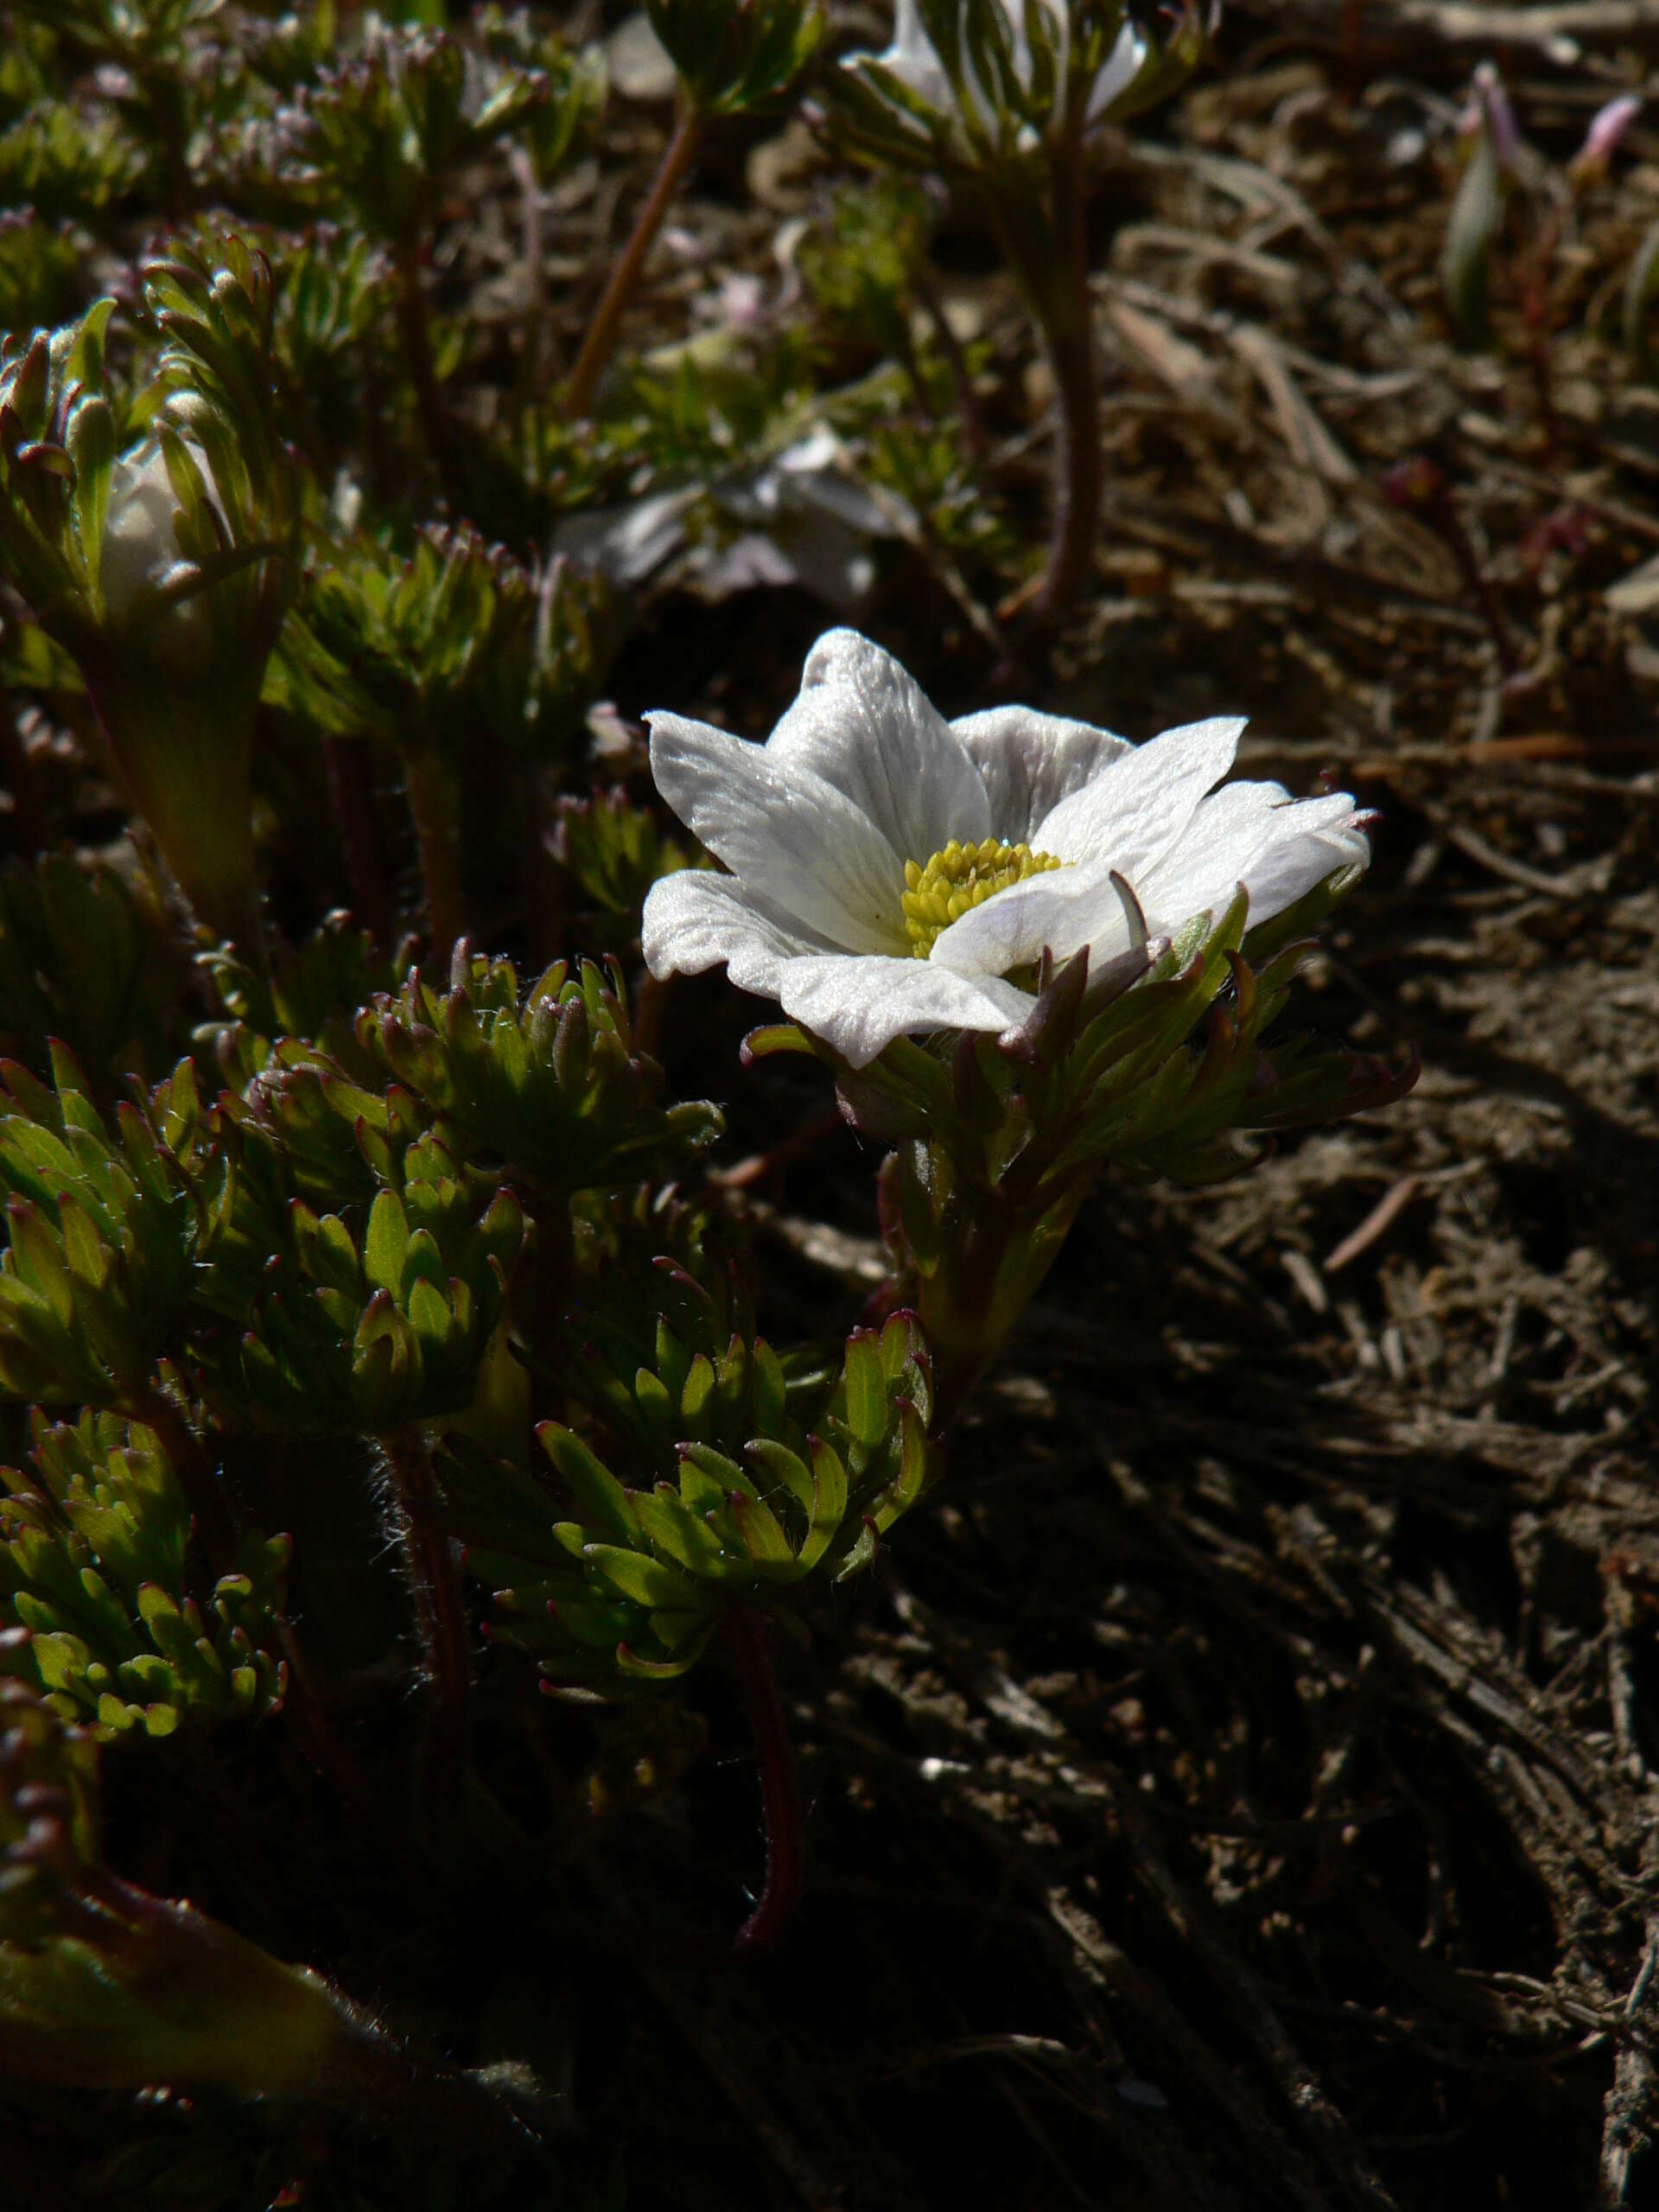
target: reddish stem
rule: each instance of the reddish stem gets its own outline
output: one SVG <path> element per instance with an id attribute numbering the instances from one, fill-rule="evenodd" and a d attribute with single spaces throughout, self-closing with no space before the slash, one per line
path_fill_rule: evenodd
<path id="1" fill-rule="evenodd" d="M 1035 267 L 1016 250 L 1007 256 L 1020 274 L 1044 341 L 1054 381 L 1057 414 L 1051 544 L 1043 577 L 1008 596 L 996 610 L 1004 623 L 1033 615 L 1040 624 L 1052 622 L 1069 611 L 1094 575 L 1103 484 L 1098 376 L 1089 277 L 1087 178 L 1083 150 L 1083 124 L 1080 113 L 1070 121 L 1065 140 L 1053 156 L 1052 176 L 1055 232 L 1052 266 Z"/>
<path id="2" fill-rule="evenodd" d="M 1053 541 L 1039 604 L 1042 613 L 1051 617 L 1065 612 L 1093 575 L 1102 489 L 1098 371 L 1093 337 L 1087 229 L 1087 188 L 1081 116 L 1072 118 L 1054 175 L 1060 290 L 1046 333 L 1055 378 L 1059 410 L 1059 435 L 1057 442 Z"/>
<path id="3" fill-rule="evenodd" d="M 695 107 L 688 107 L 681 118 L 645 202 L 594 314 L 565 391 L 564 411 L 568 420 L 579 420 L 588 414 L 598 381 L 613 351 L 623 313 L 636 290 L 647 254 L 698 150 L 702 135 L 702 118 Z"/>
<path id="4" fill-rule="evenodd" d="M 765 1616 L 752 1606 L 734 1603 L 724 1616 L 724 1630 L 741 1698 L 753 1735 L 761 1785 L 766 1851 L 766 1876 L 760 1899 L 732 1944 L 734 1956 L 757 1956 L 777 1948 L 793 1920 L 803 1891 L 805 1869 L 805 1843 L 795 1758 L 785 1712 L 771 1657 Z"/>
<path id="5" fill-rule="evenodd" d="M 454 828 L 454 798 L 443 765 L 431 747 L 420 743 L 406 750 L 404 759 L 409 809 L 416 831 L 427 911 L 428 935 L 433 966 L 440 970 L 447 969 L 454 945 L 465 932 L 465 909 Z"/>

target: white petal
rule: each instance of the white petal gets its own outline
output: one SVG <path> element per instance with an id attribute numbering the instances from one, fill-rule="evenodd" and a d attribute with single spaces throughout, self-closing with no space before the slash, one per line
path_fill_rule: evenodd
<path id="1" fill-rule="evenodd" d="M 798 955 L 828 949 L 811 932 L 787 925 L 758 906 L 735 879 L 700 869 L 684 869 L 655 882 L 645 900 L 642 925 L 642 948 L 650 973 L 660 979 L 672 973 L 700 973 L 724 961 L 733 982 L 744 989 L 772 995 L 780 963 Z"/>
<path id="2" fill-rule="evenodd" d="M 1293 802 L 1281 785 L 1268 781 L 1230 785 L 1202 802 L 1179 844 L 1135 883 L 1151 926 L 1175 929 L 1194 912 L 1225 906 L 1242 881 L 1249 893 L 1251 924 L 1269 918 L 1290 905 L 1339 867 L 1370 861 L 1370 844 L 1357 827 L 1355 804 L 1348 794 Z"/>
<path id="3" fill-rule="evenodd" d="M 1032 995 L 997 979 L 968 980 L 928 962 L 912 958 L 826 957 L 791 958 L 780 969 L 778 994 L 786 1014 L 831 1045 L 855 1067 L 864 1067 L 899 1035 L 947 1029 L 1001 1032 L 1025 1020 L 1035 1002 Z"/>
<path id="4" fill-rule="evenodd" d="M 1090 92 L 1086 120 L 1092 122 L 1098 118 L 1132 83 L 1138 74 L 1147 54 L 1146 44 L 1133 23 L 1126 22 Z"/>
<path id="5" fill-rule="evenodd" d="M 858 951 L 897 951 L 904 945 L 902 861 L 865 813 L 809 766 L 778 762 L 768 751 L 702 723 L 661 712 L 650 715 L 652 771 L 659 792 L 702 842 L 776 913 L 791 915 L 836 944 Z"/>
<path id="6" fill-rule="evenodd" d="M 881 831 L 900 858 L 923 863 L 952 838 L 977 842 L 991 833 L 991 810 L 984 785 L 964 747 L 914 681 L 893 657 L 858 633 L 844 627 L 827 632 L 813 647 L 804 665 L 801 693 L 769 739 L 766 753 L 791 783 L 809 770 L 837 789 Z"/>
<path id="7" fill-rule="evenodd" d="M 1058 805 L 1033 831 L 1032 844 L 1061 859 L 1118 869 L 1133 885 L 1179 842 L 1201 799 L 1230 767 L 1245 721 L 1228 716 L 1172 729 L 1124 754 Z"/>
<path id="8" fill-rule="evenodd" d="M 1012 706 L 990 709 L 956 720 L 950 726 L 982 779 L 990 801 L 991 834 L 1008 842 L 1033 842 L 1033 830 L 1062 800 L 1079 790 L 1111 761 L 1134 750 L 1128 741 L 1085 723 L 1043 714 L 1027 708 Z"/>
<path id="9" fill-rule="evenodd" d="M 965 976 L 999 976 L 1037 962 L 1046 949 L 1062 960 L 1088 944 L 1104 959 L 1114 957 L 1130 944 L 1132 933 L 1121 896 L 1105 870 L 1063 869 L 1032 877 L 988 899 L 941 931 L 932 948 L 929 961 Z"/>

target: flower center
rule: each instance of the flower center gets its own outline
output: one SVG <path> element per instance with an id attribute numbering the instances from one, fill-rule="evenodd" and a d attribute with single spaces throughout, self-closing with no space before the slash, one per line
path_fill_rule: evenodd
<path id="1" fill-rule="evenodd" d="M 1034 874 L 1058 868 L 1066 863 L 1050 855 L 1033 851 L 1024 842 L 1014 846 L 990 838 L 965 847 L 954 839 L 922 865 L 912 861 L 906 863 L 906 890 L 901 899 L 912 955 L 927 958 L 941 932 L 952 923 L 998 893 Z"/>

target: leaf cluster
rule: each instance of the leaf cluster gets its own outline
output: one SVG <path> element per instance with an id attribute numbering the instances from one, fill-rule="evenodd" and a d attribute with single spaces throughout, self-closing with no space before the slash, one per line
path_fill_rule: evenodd
<path id="1" fill-rule="evenodd" d="M 824 36 L 828 21 L 816 0 L 646 0 L 652 28 L 675 65 L 686 99 L 696 113 L 732 115 L 747 111 L 782 95 L 806 68 Z"/>
<path id="2" fill-rule="evenodd" d="M 65 853 L 43 854 L 31 868 L 15 860 L 0 870 L 0 1038 L 38 1075 L 50 1068 L 48 1039 L 61 1039 L 82 1065 L 101 1077 L 111 1070 L 123 1047 L 154 1039 L 160 1009 L 153 1004 L 152 946 L 126 883 L 109 867 L 83 867 Z"/>
<path id="3" fill-rule="evenodd" d="M 25 1663 L 60 1712 L 117 1734 L 136 1727 L 154 1737 L 172 1734 L 180 1726 L 260 1716 L 280 1709 L 288 1681 L 278 1633 L 290 1541 L 248 1535 L 230 1572 L 218 1578 L 204 1607 L 189 1591 L 187 1561 L 192 1521 L 188 1501 L 158 1437 L 146 1427 L 87 1411 L 75 1425 L 50 1427 L 36 1420 L 31 1471 L 0 1468 L 0 1615 L 30 1632 L 13 1666 Z"/>
<path id="4" fill-rule="evenodd" d="M 0 1071 L 0 1187 L 5 1192 L 9 1244 L 0 1259 L 0 1389 L 35 1405 L 140 1409 L 149 1396 L 156 1363 L 181 1320 L 192 1282 L 192 1206 L 172 1160 L 142 1111 L 125 1102 L 116 1109 L 118 1135 L 112 1136 L 67 1048 L 53 1047 L 51 1090 L 12 1062 Z"/>
<path id="5" fill-rule="evenodd" d="M 465 1409 L 505 1306 L 507 1280 L 529 1232 L 513 1182 L 542 1202 L 621 1183 L 708 1143 L 721 1126 L 712 1107 L 659 1103 L 660 1074 L 632 1048 L 625 1005 L 600 969 L 554 967 L 522 995 L 512 967 L 460 955 L 447 991 L 411 973 L 399 995 L 372 998 L 335 1058 L 302 1039 L 266 1046 L 245 1031 L 226 1037 L 226 1058 L 250 1071 L 244 1089 L 204 1104 L 194 1065 L 186 1060 L 143 1105 L 121 1104 L 113 1137 L 66 1048 L 52 1048 L 53 1090 L 10 1066 L 0 1126 L 0 1185 L 9 1194 L 10 1249 L 0 1257 L 0 1382 L 20 1398 L 143 1414 L 156 1402 L 157 1363 L 165 1353 L 222 1417 L 245 1427 L 311 1433 L 383 1433 Z"/>
<path id="6" fill-rule="evenodd" d="M 543 70 L 504 57 L 502 39 L 482 46 L 425 28 L 399 26 L 371 17 L 354 54 L 315 73 L 277 117 L 268 154 L 267 188 L 291 198 L 295 213 L 348 213 L 363 230 L 398 253 L 410 254 L 432 219 L 438 194 L 449 176 L 501 139 L 522 131 L 537 111 L 552 105 L 555 112 L 539 143 L 569 151 L 594 103 L 591 75 L 572 67 L 556 81 Z"/>
<path id="7" fill-rule="evenodd" d="M 647 1689 L 682 1676 L 702 1653 L 733 1599 L 773 1606 L 816 1573 L 840 1581 L 871 1561 L 881 1535 L 920 1497 L 934 1469 L 926 1444 L 932 1393 L 925 1351 L 912 1316 L 895 1314 L 880 1331 L 855 1332 L 830 1386 L 812 1374 L 795 1382 L 763 1338 L 722 1332 L 721 1304 L 683 1270 L 672 1270 L 676 1310 L 661 1313 L 650 1355 L 629 1375 L 595 1349 L 587 1365 L 592 1412 L 580 1427 L 549 1422 L 537 1433 L 553 1478 L 453 1450 L 441 1476 L 470 1572 L 495 1591 L 495 1637 L 538 1655 L 549 1681 Z"/>
<path id="8" fill-rule="evenodd" d="M 680 842 L 664 829 L 657 810 L 634 803 L 622 786 L 600 787 L 582 797 L 569 797 L 560 803 L 554 842 L 555 855 L 592 911 L 605 918 L 627 918 L 635 933 L 645 896 L 653 882 L 691 863 L 691 857 Z"/>
<path id="9" fill-rule="evenodd" d="M 216 257 L 183 243 L 143 268 L 145 304 L 161 342 L 147 385 L 129 408 L 107 385 L 105 343 L 115 302 L 104 298 L 72 325 L 0 340 L 0 562 L 47 628 L 102 680 L 110 662 L 102 635 L 110 620 L 102 570 L 118 458 L 128 431 L 149 424 L 159 442 L 176 509 L 173 524 L 179 555 L 122 616 L 122 628 L 137 632 L 137 647 L 171 636 L 161 618 L 186 600 L 206 604 L 222 652 L 257 670 L 275 638 L 290 589 L 298 490 L 270 392 L 271 283 L 269 266 L 238 238 L 224 238 Z M 121 679 L 104 687 L 111 699 L 130 688 Z"/>
<path id="10" fill-rule="evenodd" d="M 406 559 L 366 537 L 317 550 L 270 672 L 267 697 L 302 727 L 459 762 L 486 732 L 512 751 L 545 753 L 558 750 L 592 691 L 603 642 L 599 626 L 603 603 L 599 589 L 557 563 L 537 574 L 467 525 L 423 528 Z"/>
<path id="11" fill-rule="evenodd" d="M 860 1126 L 903 1146 L 896 1173 L 927 1205 L 905 1207 L 906 1232 L 925 1266 L 937 1260 L 922 1224 L 979 1198 L 1014 1204 L 1036 1218 L 1064 1205 L 1068 1190 L 1106 1164 L 1134 1178 L 1198 1184 L 1236 1173 L 1243 1164 L 1235 1133 L 1321 1125 L 1402 1094 L 1414 1079 L 1415 1068 L 1389 1069 L 1347 1052 L 1312 1056 L 1304 1037 L 1268 1045 L 1264 1036 L 1287 1003 L 1294 976 L 1316 947 L 1303 933 L 1350 892 L 1361 871 L 1348 868 L 1248 936 L 1248 896 L 1242 887 L 1222 915 L 1196 915 L 1130 984 L 1090 1007 L 1086 954 L 1041 975 L 1036 1007 L 1023 1030 L 999 1044 L 966 1035 L 948 1067 L 921 1046 L 902 1039 L 868 1070 L 838 1071 L 843 1107 Z M 795 1031 L 759 1032 L 751 1050 L 798 1049 Z"/>

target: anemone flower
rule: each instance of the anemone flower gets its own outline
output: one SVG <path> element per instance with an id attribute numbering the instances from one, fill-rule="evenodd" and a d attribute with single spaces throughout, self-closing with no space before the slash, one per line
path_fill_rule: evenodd
<path id="1" fill-rule="evenodd" d="M 893 657 L 850 629 L 824 635 L 808 655 L 800 695 L 763 747 L 668 712 L 650 715 L 652 775 L 666 802 L 730 873 L 686 871 L 656 883 L 644 908 L 643 950 L 653 976 L 725 965 L 734 985 L 772 1000 L 855 1068 L 868 1065 L 895 1037 L 946 1030 L 1014 1032 L 1030 1014 L 1041 956 L 1063 960 L 1088 947 L 1091 992 L 1126 988 L 1190 918 L 1224 909 L 1243 885 L 1255 924 L 1281 912 L 1336 872 L 1370 861 L 1363 817 L 1348 794 L 1298 800 L 1271 781 L 1225 783 L 1244 721 L 1224 717 L 1173 728 L 1139 747 L 1102 729 L 1013 706 L 945 721 Z"/>

